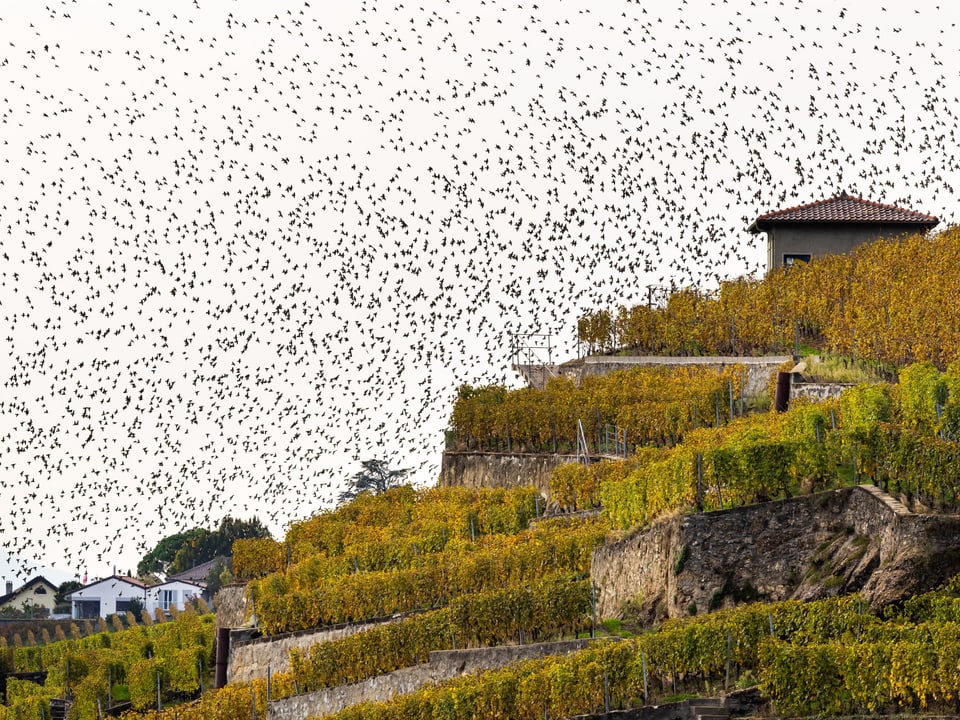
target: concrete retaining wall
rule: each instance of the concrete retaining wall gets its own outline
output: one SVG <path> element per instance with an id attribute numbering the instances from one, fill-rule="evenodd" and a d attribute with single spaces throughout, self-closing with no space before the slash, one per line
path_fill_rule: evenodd
<path id="1" fill-rule="evenodd" d="M 805 382 L 791 384 L 791 399 L 803 397 L 812 399 L 816 401 L 820 401 L 828 399 L 839 398 L 843 391 L 853 385 L 846 383 L 823 383 Z"/>
<path id="2" fill-rule="evenodd" d="M 579 372 L 578 382 L 587 376 L 607 374 L 613 371 L 642 365 L 653 366 L 694 366 L 711 367 L 721 370 L 731 366 L 744 365 L 746 369 L 744 396 L 754 397 L 768 393 L 771 376 L 782 365 L 793 360 L 792 355 L 776 356 L 744 357 L 722 356 L 685 357 L 655 356 L 617 357 L 600 357 L 596 356 L 585 358 Z"/>
<path id="3" fill-rule="evenodd" d="M 546 379 L 556 375 L 569 377 L 579 384 L 585 377 L 608 374 L 612 372 L 638 366 L 703 366 L 721 369 L 734 365 L 746 365 L 745 396 L 753 398 L 768 393 L 771 376 L 782 365 L 793 360 L 792 355 L 751 357 L 726 356 L 592 356 L 558 365 L 515 365 L 514 369 L 518 371 L 532 387 L 542 388 Z"/>

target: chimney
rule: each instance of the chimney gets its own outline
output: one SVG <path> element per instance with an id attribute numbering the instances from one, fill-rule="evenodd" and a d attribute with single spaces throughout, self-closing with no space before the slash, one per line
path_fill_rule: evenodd
<path id="1" fill-rule="evenodd" d="M 13 582 L 8 580 L 7 582 L 6 580 L 6 594 L 9 595 L 13 593 Z"/>

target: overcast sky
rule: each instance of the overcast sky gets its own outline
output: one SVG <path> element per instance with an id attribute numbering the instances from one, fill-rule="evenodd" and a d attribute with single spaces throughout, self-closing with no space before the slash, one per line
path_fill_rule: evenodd
<path id="1" fill-rule="evenodd" d="M 287 523 L 327 506 L 362 459 L 384 458 L 423 484 L 435 483 L 452 399 L 460 383 L 517 382 L 508 357 L 511 333 L 552 332 L 558 360 L 572 355 L 576 316 L 585 309 L 641 302 L 649 285 L 715 287 L 718 279 L 763 271 L 765 241 L 744 231 L 756 214 L 847 192 L 954 220 L 958 174 L 956 119 L 960 89 L 957 8 L 932 3 L 688 2 L 674 9 L 650 2 L 122 2 L 0 4 L 0 224 L 3 230 L 0 299 L 4 345 L 0 407 L 0 535 L 6 552 L 91 577 L 130 569 L 161 537 L 193 526 L 215 526 L 225 514 L 264 519 L 279 537 Z"/>

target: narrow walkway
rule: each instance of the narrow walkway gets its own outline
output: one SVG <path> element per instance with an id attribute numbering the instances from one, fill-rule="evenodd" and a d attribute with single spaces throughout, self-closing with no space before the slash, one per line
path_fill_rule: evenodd
<path id="1" fill-rule="evenodd" d="M 868 492 L 889 507 L 893 511 L 895 515 L 901 516 L 914 515 L 909 509 L 898 500 L 878 487 L 871 484 L 861 484 L 858 487 Z"/>
<path id="2" fill-rule="evenodd" d="M 730 713 L 723 698 L 700 698 L 698 699 L 691 699 L 688 704 L 690 720 L 728 720 Z"/>

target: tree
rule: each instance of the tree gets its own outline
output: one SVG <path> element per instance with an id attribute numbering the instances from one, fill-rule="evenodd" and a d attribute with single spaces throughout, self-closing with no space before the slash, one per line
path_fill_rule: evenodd
<path id="1" fill-rule="evenodd" d="M 144 609 L 144 604 L 143 600 L 135 596 L 129 598 L 127 610 L 132 612 L 136 618 L 140 618 Z"/>
<path id="2" fill-rule="evenodd" d="M 402 484 L 404 479 L 412 471 L 408 469 L 389 470 L 386 460 L 371 459 L 361 462 L 363 469 L 350 478 L 348 487 L 340 493 L 337 503 L 341 504 L 354 499 L 362 492 L 370 492 L 376 496 L 391 488 Z"/>
<path id="3" fill-rule="evenodd" d="M 264 524 L 256 517 L 246 521 L 233 518 L 228 515 L 222 519 L 218 528 L 213 531 L 205 531 L 182 546 L 175 555 L 169 567 L 169 572 L 174 573 L 182 572 L 202 563 L 212 560 L 219 556 L 231 556 L 233 543 L 238 539 L 261 538 L 270 538 L 271 534 Z"/>
<path id="4" fill-rule="evenodd" d="M 138 574 L 142 575 L 153 572 L 174 573 L 182 572 L 221 555 L 230 557 L 233 542 L 238 539 L 271 537 L 269 530 L 258 518 L 254 517 L 249 520 L 235 519 L 228 515 L 222 519 L 218 528 L 214 530 L 198 528 L 174 534 L 163 539 L 143 557 L 137 567 Z"/>
<path id="5" fill-rule="evenodd" d="M 55 595 L 55 612 L 60 613 L 69 613 L 71 608 L 70 601 L 66 599 L 66 595 L 72 592 L 83 588 L 83 584 L 75 580 L 69 580 L 60 584 L 57 589 Z"/>
<path id="6" fill-rule="evenodd" d="M 174 534 L 162 539 L 155 547 L 144 555 L 137 567 L 137 574 L 141 576 L 156 572 L 165 573 L 175 557 L 180 548 L 201 535 L 210 532 L 203 528 L 194 528 L 194 529 Z"/>
<path id="7" fill-rule="evenodd" d="M 7 606 L 0 610 L 0 617 L 7 619 L 33 619 L 46 617 L 50 612 L 47 608 L 35 603 L 29 603 L 25 600 L 20 607 Z"/>
<path id="8" fill-rule="evenodd" d="M 205 580 L 206 586 L 206 596 L 212 599 L 216 594 L 225 584 L 229 584 L 233 578 L 230 565 L 229 560 L 218 559 L 211 568 Z"/>

